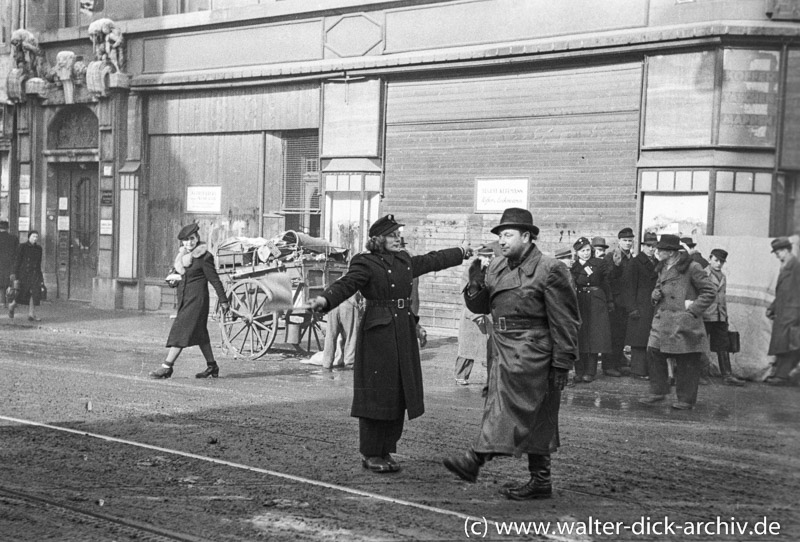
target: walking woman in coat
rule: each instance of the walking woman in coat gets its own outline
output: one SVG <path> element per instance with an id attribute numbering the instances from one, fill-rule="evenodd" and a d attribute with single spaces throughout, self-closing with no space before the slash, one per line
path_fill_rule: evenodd
<path id="1" fill-rule="evenodd" d="M 41 269 L 42 255 L 42 248 L 38 243 L 40 235 L 38 231 L 33 230 L 29 232 L 27 242 L 20 245 L 17 254 L 14 276 L 19 283 L 15 299 L 9 306 L 9 318 L 14 318 L 16 304 L 28 304 L 28 321 L 38 321 L 42 320 L 35 315 L 35 306 L 39 306 L 44 286 L 43 274 Z"/>
<path id="2" fill-rule="evenodd" d="M 391 457 L 402 434 L 406 410 L 410 421 L 424 413 L 422 376 L 416 330 L 416 318 L 409 308 L 413 279 L 418 276 L 458 265 L 473 252 L 467 247 L 445 249 L 414 257 L 402 250 L 399 228 L 403 226 L 391 214 L 378 219 L 370 228 L 366 251 L 352 258 L 348 272 L 311 302 L 312 311 L 326 311 L 332 309 L 360 290 L 365 299 L 365 309 L 357 342 L 354 369 L 354 392 L 351 415 L 359 418 L 360 451 L 363 456 L 362 466 L 373 472 L 383 473 L 399 471 L 400 465 Z"/>
<path id="3" fill-rule="evenodd" d="M 631 372 L 635 377 L 648 379 L 647 343 L 648 343 L 654 311 L 651 296 L 658 276 L 655 270 L 657 261 L 654 256 L 657 237 L 655 233 L 646 232 L 638 254 L 633 258 L 625 269 L 626 276 L 624 282 L 630 285 L 627 302 L 628 318 L 625 343 L 631 346 Z"/>
<path id="4" fill-rule="evenodd" d="M 207 250 L 207 246 L 200 242 L 198 224 L 190 224 L 180 230 L 178 237 L 182 244 L 174 263 L 175 270 L 181 277 L 177 284 L 178 312 L 170 331 L 166 345 L 169 349 L 166 359 L 161 368 L 149 373 L 150 377 L 158 379 L 170 378 L 173 373 L 173 366 L 177 358 L 185 347 L 198 345 L 207 363 L 207 369 L 196 374 L 196 378 L 219 377 L 219 368 L 214 357 L 207 328 L 210 301 L 208 287 L 209 282 L 216 291 L 222 309 L 227 312 L 229 307 L 224 289 L 216 271 L 213 257 Z"/>
<path id="5" fill-rule="evenodd" d="M 680 410 L 691 410 L 696 402 L 699 382 L 703 366 L 700 354 L 710 348 L 703 321 L 703 313 L 714 301 L 716 294 L 715 288 L 700 264 L 692 260 L 688 253 L 681 251 L 680 237 L 663 233 L 656 247 L 658 279 L 651 298 L 656 307 L 648 343 L 650 394 L 639 399 L 640 403 L 649 405 L 663 401 L 670 390 L 668 379 L 667 357 L 675 358 L 675 383 L 677 400 L 671 407 Z"/>
<path id="6" fill-rule="evenodd" d="M 574 383 L 591 382 L 595 379 L 597 374 L 598 354 L 611 352 L 612 347 L 610 333 L 609 313 L 614 307 L 611 297 L 610 288 L 607 277 L 607 270 L 605 262 L 592 256 L 593 249 L 588 238 L 580 237 L 573 246 L 576 253 L 576 260 L 570 270 L 576 289 L 581 321 L 578 342 L 580 355 L 575 367 Z"/>
<path id="7" fill-rule="evenodd" d="M 792 254 L 792 244 L 788 237 L 780 237 L 772 241 L 772 251 L 781 263 L 781 267 L 775 291 L 775 298 L 765 314 L 773 323 L 768 354 L 776 356 L 772 374 L 765 382 L 770 385 L 785 386 L 800 381 L 800 371 L 798 364 L 800 360 L 800 261 Z"/>

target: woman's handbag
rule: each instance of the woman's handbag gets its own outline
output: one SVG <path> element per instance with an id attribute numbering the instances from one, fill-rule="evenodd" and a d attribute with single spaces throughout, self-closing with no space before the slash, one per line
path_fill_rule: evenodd
<path id="1" fill-rule="evenodd" d="M 740 335 L 738 331 L 728 329 L 727 335 L 728 333 L 728 351 L 731 353 L 736 353 L 740 352 L 741 345 L 740 342 Z"/>
<path id="2" fill-rule="evenodd" d="M 165 279 L 165 281 L 170 288 L 176 288 L 181 280 L 182 280 L 182 276 L 178 273 L 174 266 L 169 272 L 169 273 Z"/>

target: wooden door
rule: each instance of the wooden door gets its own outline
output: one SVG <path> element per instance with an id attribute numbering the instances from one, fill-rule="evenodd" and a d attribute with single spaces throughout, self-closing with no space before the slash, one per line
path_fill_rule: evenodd
<path id="1" fill-rule="evenodd" d="M 58 183 L 59 209 L 57 221 L 58 239 L 58 264 L 59 296 L 70 300 L 91 301 L 92 295 L 92 282 L 97 273 L 97 234 L 98 210 L 97 193 L 98 177 L 96 164 L 76 165 L 69 164 L 58 168 Z"/>

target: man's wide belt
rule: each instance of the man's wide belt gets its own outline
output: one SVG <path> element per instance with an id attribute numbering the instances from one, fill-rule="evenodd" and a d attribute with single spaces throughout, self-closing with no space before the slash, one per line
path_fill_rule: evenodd
<path id="1" fill-rule="evenodd" d="M 524 330 L 542 327 L 548 327 L 548 322 L 546 318 L 529 318 L 507 317 L 497 317 L 493 324 L 494 329 L 499 331 L 514 330 Z"/>
<path id="2" fill-rule="evenodd" d="M 366 299 L 365 298 L 366 306 L 386 307 L 402 309 L 406 308 L 410 308 L 411 302 L 411 298 L 402 298 L 398 299 L 376 300 Z"/>

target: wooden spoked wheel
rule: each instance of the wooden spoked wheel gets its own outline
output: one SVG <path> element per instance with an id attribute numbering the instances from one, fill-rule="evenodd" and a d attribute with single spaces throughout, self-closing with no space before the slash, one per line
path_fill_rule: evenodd
<path id="1" fill-rule="evenodd" d="M 244 279 L 235 282 L 228 290 L 227 296 L 230 307 L 229 313 L 220 316 L 220 323 L 221 333 L 226 350 L 235 357 L 251 359 L 257 359 L 265 354 L 274 342 L 278 331 L 279 312 L 270 310 L 270 304 L 273 298 L 272 293 L 266 286 L 257 280 L 251 279 Z"/>

